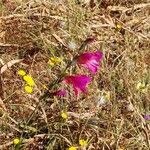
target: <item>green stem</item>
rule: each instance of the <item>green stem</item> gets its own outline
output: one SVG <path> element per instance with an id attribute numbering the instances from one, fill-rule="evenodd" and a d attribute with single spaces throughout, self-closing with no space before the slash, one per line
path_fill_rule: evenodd
<path id="1" fill-rule="evenodd" d="M 41 100 L 46 99 L 49 95 L 49 90 L 51 89 L 57 84 L 61 82 L 64 76 L 67 69 L 71 66 L 75 64 L 74 62 L 76 62 L 77 58 L 78 60 L 79 55 L 76 55 L 67 65 L 62 72 L 58 78 L 53 82 L 48 85 L 48 90 L 46 90 L 44 94 L 41 96 L 40 95 L 39 101 L 36 107 L 31 114 L 28 119 L 26 123 L 26 125 L 28 125 L 30 121 L 36 112 L 40 105 L 41 101 Z M 86 46 L 89 42 L 88 40 L 85 40 L 82 44 L 79 49 L 79 53 L 84 50 Z"/>

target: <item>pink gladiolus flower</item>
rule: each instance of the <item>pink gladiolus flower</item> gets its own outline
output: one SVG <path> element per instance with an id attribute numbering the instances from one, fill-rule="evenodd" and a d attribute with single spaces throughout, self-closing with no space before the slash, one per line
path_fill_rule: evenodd
<path id="1" fill-rule="evenodd" d="M 69 84 L 72 84 L 76 95 L 78 95 L 79 90 L 85 93 L 86 91 L 87 93 L 87 87 L 86 87 L 89 83 L 91 80 L 91 78 L 85 75 L 77 75 L 73 76 L 66 76 L 64 79 L 65 82 Z"/>
<path id="2" fill-rule="evenodd" d="M 67 93 L 66 90 L 62 89 L 63 90 L 59 90 L 52 93 L 50 93 L 50 95 L 57 96 L 64 96 L 62 97 L 66 96 Z"/>
<path id="3" fill-rule="evenodd" d="M 78 59 L 77 62 L 83 66 L 84 67 L 88 69 L 93 73 L 96 73 L 99 67 L 99 63 L 102 58 L 103 54 L 102 52 L 98 51 L 94 52 L 89 52 L 81 54 Z"/>

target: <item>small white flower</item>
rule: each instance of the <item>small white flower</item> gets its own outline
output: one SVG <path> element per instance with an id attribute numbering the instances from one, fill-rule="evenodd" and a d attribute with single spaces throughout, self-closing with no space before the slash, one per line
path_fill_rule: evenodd
<path id="1" fill-rule="evenodd" d="M 68 48 L 72 50 L 75 50 L 77 47 L 76 43 L 74 41 L 70 41 L 68 44 Z"/>
<path id="2" fill-rule="evenodd" d="M 101 96 L 99 100 L 98 101 L 97 106 L 104 105 L 106 102 L 106 98 L 105 100 L 104 96 Z"/>
<path id="3" fill-rule="evenodd" d="M 132 104 L 131 103 L 127 106 L 127 110 L 130 111 L 134 111 L 134 108 Z"/>
<path id="4" fill-rule="evenodd" d="M 67 24 L 65 21 L 60 21 L 60 27 L 62 28 L 66 28 Z"/>

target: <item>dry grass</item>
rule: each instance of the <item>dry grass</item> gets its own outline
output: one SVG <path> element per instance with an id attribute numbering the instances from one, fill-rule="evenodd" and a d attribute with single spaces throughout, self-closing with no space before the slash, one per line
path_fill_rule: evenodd
<path id="1" fill-rule="evenodd" d="M 73 145 L 79 147 L 79 139 L 87 139 L 89 142 L 87 150 L 119 150 L 120 147 L 124 150 L 148 150 L 150 147 L 150 130 L 149 121 L 144 120 L 143 115 L 150 114 L 150 92 L 142 93 L 136 90 L 137 83 L 141 81 L 148 81 L 149 85 L 150 71 L 150 4 L 147 0 L 85 0 L 56 0 L 1 0 L 0 5 L 0 67 L 11 60 L 24 59 L 19 63 L 14 65 L 6 70 L 0 77 L 0 149 L 4 149 L 42 150 L 46 149 L 51 150 L 64 150 Z M 78 49 L 86 38 L 91 35 L 96 37 L 96 42 L 85 47 L 85 51 L 93 51 L 99 49 L 103 51 L 104 55 L 100 71 L 94 77 L 94 81 L 90 85 L 88 95 L 81 94 L 79 97 L 75 97 L 71 88 L 67 97 L 61 98 L 48 98 L 39 101 L 39 97 L 44 93 L 43 84 L 47 85 L 52 82 L 58 77 L 68 61 L 78 54 Z M 32 75 L 37 85 L 33 95 L 26 94 L 23 89 L 24 82 L 16 73 L 21 67 Z M 64 56 L 64 62 L 51 69 L 48 64 L 49 57 L 54 56 Z M 110 92 L 110 98 L 107 103 L 98 106 L 98 101 L 103 94 Z M 70 74 L 77 72 L 82 74 L 86 71 L 78 67 L 70 67 L 67 72 Z M 68 112 L 69 118 L 65 121 L 61 118 L 60 113 L 63 109 Z M 14 146 L 12 140 L 17 137 L 23 139 L 20 145 Z M 55 86 L 53 90 L 66 85 L 60 84 Z M 71 43 L 76 43 L 75 49 L 70 47 Z M 120 24 L 121 28 L 115 26 Z"/>

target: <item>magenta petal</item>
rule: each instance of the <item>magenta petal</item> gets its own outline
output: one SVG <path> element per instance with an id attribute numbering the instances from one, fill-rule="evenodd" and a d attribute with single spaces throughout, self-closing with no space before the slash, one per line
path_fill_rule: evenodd
<path id="1" fill-rule="evenodd" d="M 95 56 L 98 62 L 99 61 L 102 59 L 103 55 L 103 53 L 99 51 L 97 51 L 95 52 Z"/>
<path id="2" fill-rule="evenodd" d="M 84 67 L 88 69 L 93 73 L 96 73 L 99 67 L 99 62 L 101 61 L 103 54 L 102 52 L 98 51 L 94 52 L 93 53 L 91 52 L 81 54 L 78 59 L 77 62 L 83 66 Z"/>
<path id="3" fill-rule="evenodd" d="M 87 89 L 87 86 L 91 80 L 91 78 L 85 75 L 77 75 L 73 76 L 66 76 L 64 80 L 67 82 L 65 83 L 72 84 L 76 95 L 78 95 L 78 92 L 79 90 L 83 92 L 86 92 L 87 91 L 86 87 Z"/>
<path id="4" fill-rule="evenodd" d="M 99 67 L 99 63 L 95 60 L 92 60 L 88 62 L 87 63 L 82 65 L 83 66 L 91 71 L 91 72 L 96 73 Z"/>
<path id="5" fill-rule="evenodd" d="M 88 69 L 93 73 L 96 73 L 98 68 L 98 66 L 93 65 L 89 64 L 91 65 L 87 64 L 85 65 L 81 65 Z"/>

